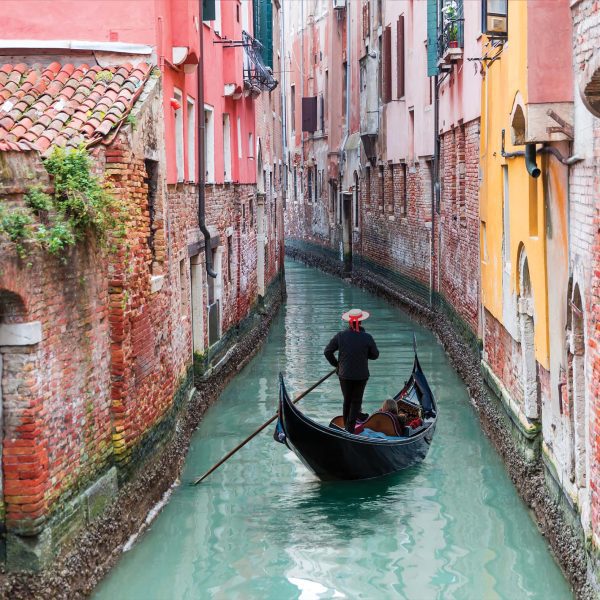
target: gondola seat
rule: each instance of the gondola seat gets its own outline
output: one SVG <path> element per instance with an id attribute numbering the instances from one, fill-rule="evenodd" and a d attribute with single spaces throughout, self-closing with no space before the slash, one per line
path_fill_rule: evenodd
<path id="1" fill-rule="evenodd" d="M 354 433 L 359 434 L 365 429 L 369 429 L 372 431 L 385 434 L 386 436 L 397 437 L 405 435 L 405 432 L 400 432 L 400 425 L 394 414 L 382 412 L 377 412 L 372 415 L 363 423 L 357 423 Z M 340 415 L 331 420 L 330 425 L 344 430 L 343 416 Z"/>

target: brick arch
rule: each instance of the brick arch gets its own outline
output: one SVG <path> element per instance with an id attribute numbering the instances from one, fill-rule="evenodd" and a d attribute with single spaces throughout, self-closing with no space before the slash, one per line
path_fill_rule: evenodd
<path id="1" fill-rule="evenodd" d="M 595 117 L 600 117 L 600 56 L 596 52 L 588 62 L 579 82 L 579 87 L 580 95 L 585 106 Z"/>
<path id="2" fill-rule="evenodd" d="M 25 322 L 27 319 L 27 310 L 25 302 L 19 294 L 3 288 L 0 288 L 0 323 L 12 324 Z"/>

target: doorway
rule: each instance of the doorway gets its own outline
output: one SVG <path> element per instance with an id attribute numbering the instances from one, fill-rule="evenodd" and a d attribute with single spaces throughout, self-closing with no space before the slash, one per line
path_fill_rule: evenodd
<path id="1" fill-rule="evenodd" d="M 342 193 L 342 221 L 343 225 L 342 229 L 343 247 L 343 259 L 344 271 L 346 274 L 350 274 L 352 270 L 352 193 Z"/>

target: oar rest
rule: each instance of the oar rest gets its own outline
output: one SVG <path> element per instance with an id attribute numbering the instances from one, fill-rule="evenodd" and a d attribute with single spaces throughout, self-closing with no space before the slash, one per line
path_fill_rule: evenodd
<path id="1" fill-rule="evenodd" d="M 399 431 L 400 425 L 393 414 L 382 412 L 378 412 L 369 417 L 364 424 L 364 429 L 369 429 L 373 431 L 382 433 L 388 436 L 398 437 L 404 435 Z"/>

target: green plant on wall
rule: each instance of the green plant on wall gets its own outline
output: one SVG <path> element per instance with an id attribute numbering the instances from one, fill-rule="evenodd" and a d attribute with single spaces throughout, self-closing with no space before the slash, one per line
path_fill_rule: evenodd
<path id="1" fill-rule="evenodd" d="M 15 244 L 17 252 L 22 259 L 26 256 L 29 246 L 40 246 L 52 255 L 62 255 L 68 249 L 91 234 L 103 245 L 110 237 L 119 239 L 124 237 L 126 213 L 124 206 L 111 192 L 109 186 L 92 173 L 92 160 L 83 146 L 73 150 L 55 148 L 44 164 L 54 183 L 54 193 L 48 194 L 39 187 L 32 187 L 25 196 L 25 207 L 13 208 L 0 200 L 0 235 Z"/>

